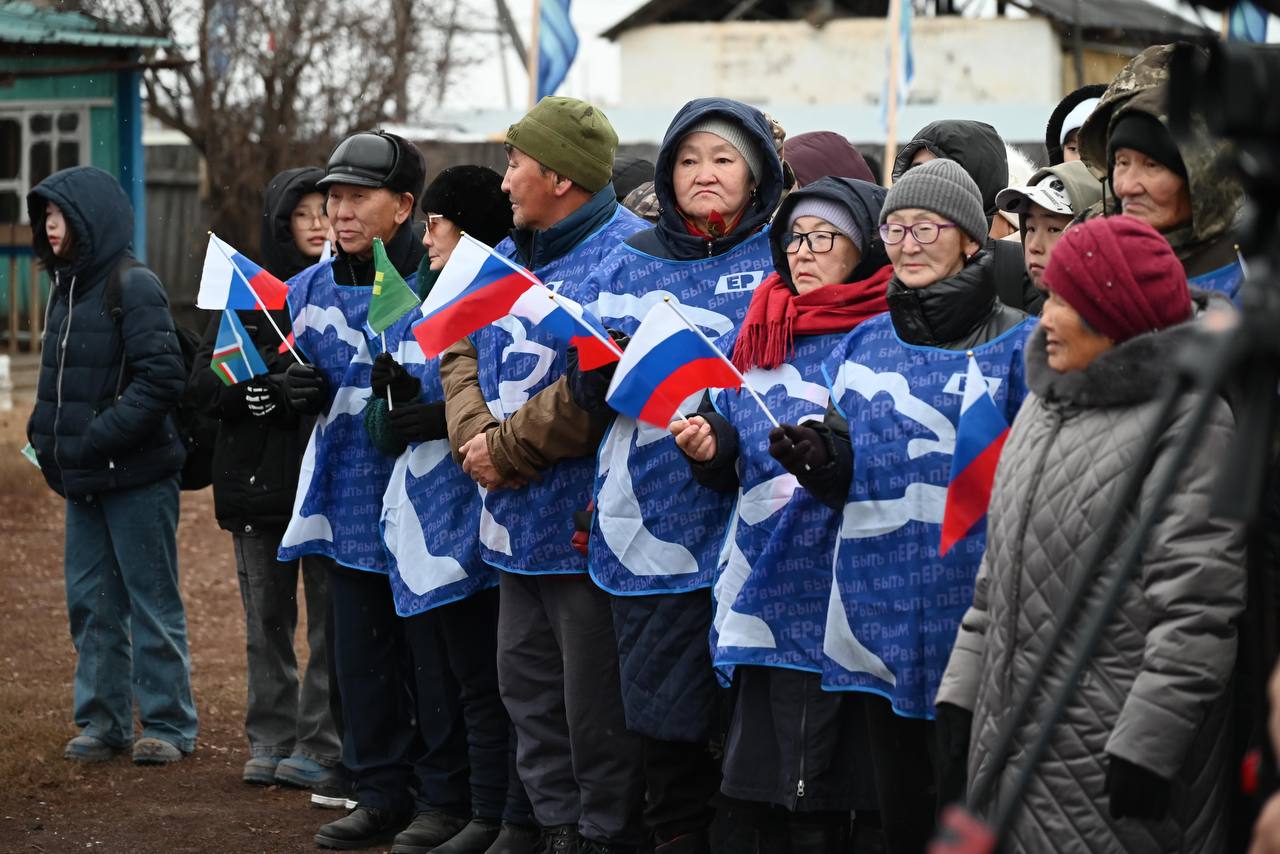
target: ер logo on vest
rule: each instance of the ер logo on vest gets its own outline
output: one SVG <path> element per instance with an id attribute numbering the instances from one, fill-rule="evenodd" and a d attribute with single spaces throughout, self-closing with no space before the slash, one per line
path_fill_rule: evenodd
<path id="1" fill-rule="evenodd" d="M 753 290 L 763 281 L 764 275 L 763 271 L 749 271 L 745 272 L 727 274 L 720 277 L 715 288 L 715 294 L 739 293 Z"/>

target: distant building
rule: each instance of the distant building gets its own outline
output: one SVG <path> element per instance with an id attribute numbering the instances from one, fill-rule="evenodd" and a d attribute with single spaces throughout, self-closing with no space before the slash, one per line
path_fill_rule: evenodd
<path id="1" fill-rule="evenodd" d="M 655 110 L 669 114 L 688 96 L 724 96 L 746 101 L 774 114 L 791 133 L 820 129 L 838 130 L 857 143 L 882 142 L 881 109 L 886 74 L 887 0 L 754 0 L 651 0 L 602 34 L 619 43 L 621 55 L 621 103 L 625 111 Z M 1084 82 L 1107 82 L 1131 56 L 1153 42 L 1212 39 L 1215 33 L 1142 0 L 996 0 L 1000 14 L 992 18 L 915 14 L 912 34 L 915 75 L 908 104 L 898 124 L 900 137 L 935 118 L 963 116 L 992 122 L 1013 142 L 1042 140 L 1044 120 L 1062 95 Z M 929 8 L 952 9 L 951 0 L 935 0 Z"/>
<path id="2" fill-rule="evenodd" d="M 75 165 L 95 165 L 115 175 L 131 198 L 135 211 L 135 249 L 141 257 L 146 251 L 146 214 L 141 136 L 140 73 L 155 64 L 145 60 L 143 52 L 169 44 L 166 40 L 133 33 L 81 13 L 62 11 L 28 2 L 0 2 L 0 323 L 10 351 L 15 351 L 21 339 L 33 350 L 37 345 L 48 283 L 32 262 L 30 225 L 25 201 L 28 190 L 52 172 Z"/>

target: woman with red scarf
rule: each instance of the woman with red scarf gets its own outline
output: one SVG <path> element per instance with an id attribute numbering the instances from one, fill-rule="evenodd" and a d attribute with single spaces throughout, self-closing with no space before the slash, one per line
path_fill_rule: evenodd
<path id="1" fill-rule="evenodd" d="M 751 395 L 732 389 L 714 394 L 713 409 L 670 426 L 700 485 L 738 496 L 736 512 L 722 555 L 716 586 L 712 644 L 717 675 L 738 688 L 723 766 L 722 809 L 732 814 L 721 825 L 753 838 L 734 839 L 725 850 L 789 850 L 798 854 L 819 854 L 847 850 L 851 810 L 875 804 L 857 700 L 820 690 L 822 642 L 839 514 L 814 498 L 768 452 L 771 421 Z M 822 419 L 829 401 L 821 362 L 859 322 L 887 310 L 885 293 L 892 271 L 876 230 L 885 190 L 864 181 L 827 177 L 789 195 L 779 209 L 770 238 L 776 271 L 755 292 L 734 345 L 732 359 L 778 420 L 791 423 Z"/>

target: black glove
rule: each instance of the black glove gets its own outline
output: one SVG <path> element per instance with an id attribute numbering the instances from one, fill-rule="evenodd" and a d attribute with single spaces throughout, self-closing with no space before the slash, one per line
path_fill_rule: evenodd
<path id="1" fill-rule="evenodd" d="M 283 384 L 284 397 L 290 407 L 299 414 L 308 415 L 320 414 L 327 399 L 328 383 L 322 372 L 314 365 L 293 363 L 289 366 L 285 373 Z"/>
<path id="2" fill-rule="evenodd" d="M 1171 795 L 1170 783 L 1153 772 L 1114 755 L 1109 755 L 1106 783 L 1110 814 L 1113 819 L 1131 818 L 1155 821 L 1163 819 L 1168 812 Z"/>
<path id="3" fill-rule="evenodd" d="M 278 379 L 267 376 L 253 378 L 244 385 L 244 398 L 249 414 L 255 417 L 265 417 L 278 409 L 284 402 Z"/>
<path id="4" fill-rule="evenodd" d="M 266 344 L 259 348 L 259 353 L 270 374 L 284 373 L 289 365 L 298 363 L 287 347 L 282 354 L 280 350 L 281 344 Z"/>
<path id="5" fill-rule="evenodd" d="M 409 403 L 417 400 L 421 392 L 421 382 L 408 372 L 388 353 L 380 353 L 374 360 L 371 372 L 371 385 L 374 396 L 385 400 L 389 389 L 394 403 Z"/>
<path id="6" fill-rule="evenodd" d="M 967 762 L 973 718 L 971 711 L 947 702 L 941 702 L 935 705 L 936 715 L 935 732 L 936 736 L 939 785 L 939 803 L 946 804 L 963 801 L 966 792 Z"/>
<path id="7" fill-rule="evenodd" d="M 817 469 L 831 462 L 831 455 L 819 432 L 812 427 L 786 424 L 772 429 L 769 434 L 769 453 L 789 471 L 797 475 Z"/>
<path id="8" fill-rule="evenodd" d="M 447 427 L 445 417 L 445 405 L 442 401 L 431 403 L 410 403 L 398 405 L 386 414 L 389 422 L 396 434 L 406 442 L 419 442 L 447 438 Z"/>
<path id="9" fill-rule="evenodd" d="M 588 412 L 602 414 L 612 412 L 605 399 L 618 363 L 615 361 L 591 370 L 582 370 L 579 366 L 577 347 L 570 347 L 567 353 L 567 363 L 566 378 L 571 395 L 576 405 Z M 608 333 L 620 349 L 624 349 L 629 341 L 629 336 L 609 328 Z"/>

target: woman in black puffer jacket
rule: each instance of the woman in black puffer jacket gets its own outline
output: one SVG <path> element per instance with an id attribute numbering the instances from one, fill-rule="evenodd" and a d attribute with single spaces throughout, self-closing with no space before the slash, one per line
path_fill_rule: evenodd
<path id="1" fill-rule="evenodd" d="M 53 174 L 36 186 L 27 197 L 35 254 L 48 271 L 52 285 L 47 311 L 36 404 L 28 424 L 28 436 L 48 485 L 67 499 L 65 567 L 70 628 L 77 654 L 74 688 L 74 720 L 82 732 L 67 744 L 64 756 L 74 761 L 101 762 L 132 745 L 136 764 L 167 764 L 194 750 L 197 724 L 191 689 L 185 618 L 177 581 L 176 531 L 180 474 L 186 455 L 173 415 L 186 383 L 183 358 L 165 293 L 156 276 L 132 258 L 133 207 L 113 176 L 95 167 L 76 167 Z M 113 278 L 119 286 L 119 317 L 108 309 L 106 294 Z M 140 711 L 143 738 L 133 742 L 133 702 Z"/>

